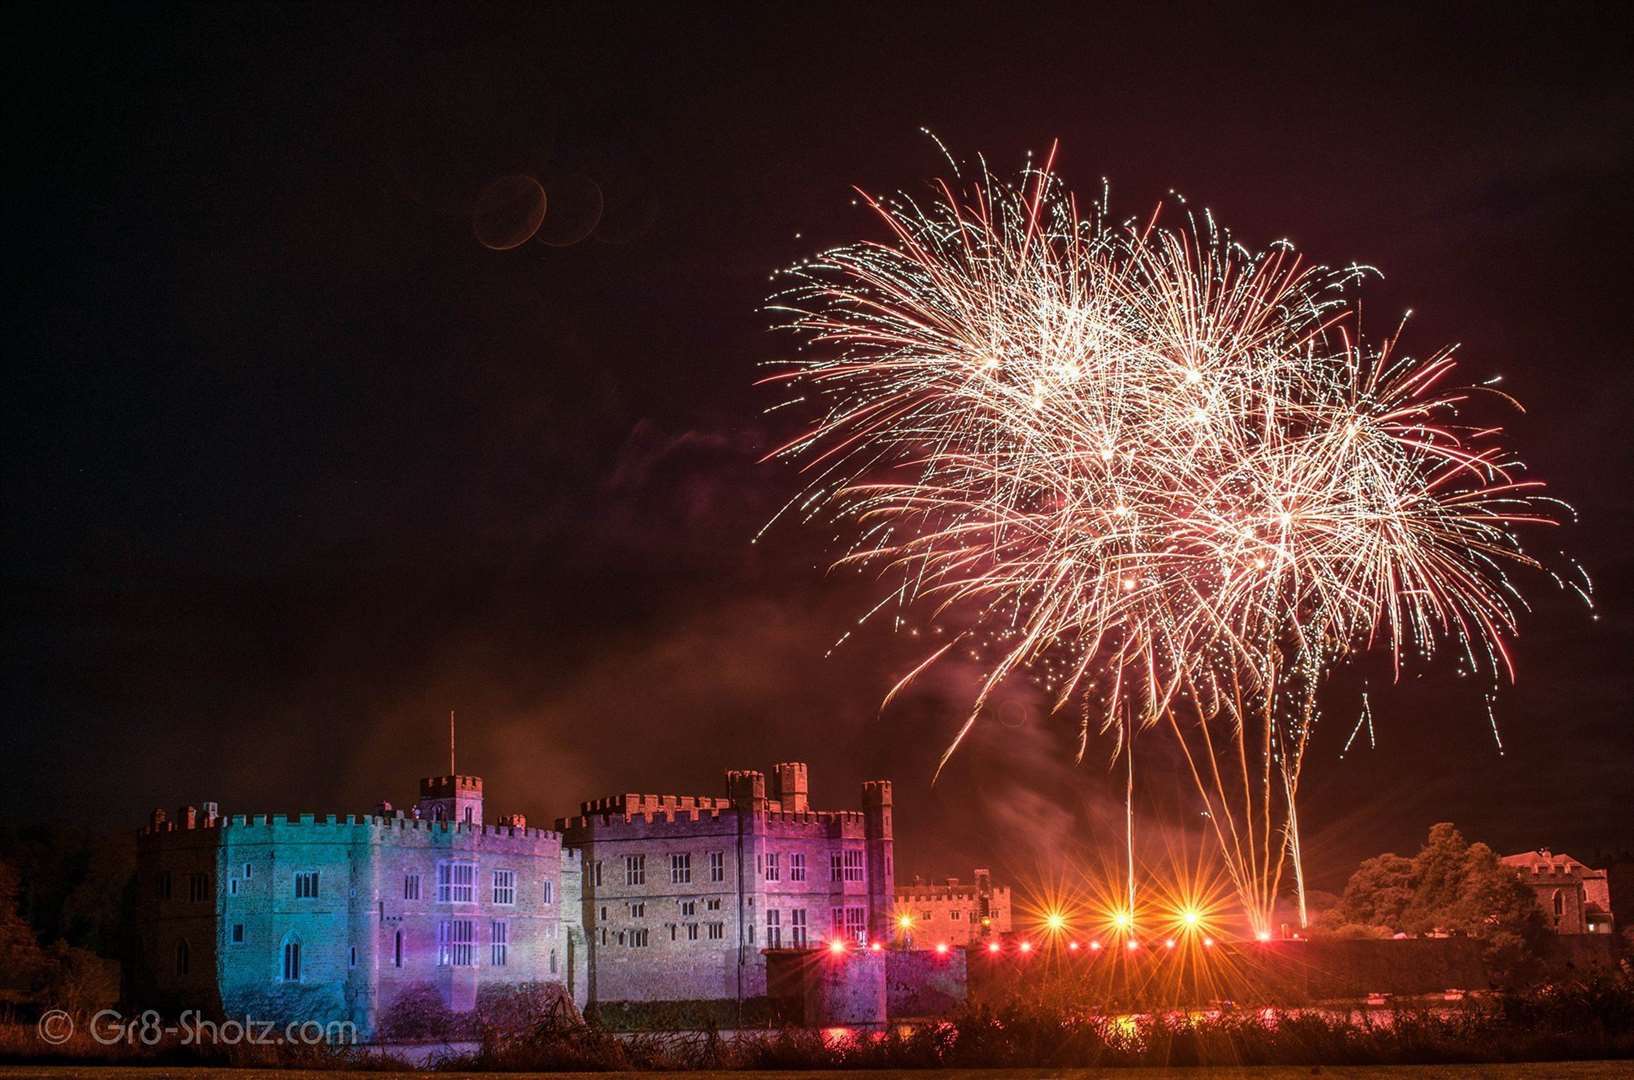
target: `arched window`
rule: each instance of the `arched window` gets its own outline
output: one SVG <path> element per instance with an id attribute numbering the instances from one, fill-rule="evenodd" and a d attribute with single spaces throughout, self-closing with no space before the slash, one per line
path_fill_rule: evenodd
<path id="1" fill-rule="evenodd" d="M 175 973 L 179 976 L 185 976 L 189 973 L 190 953 L 188 942 L 184 939 L 177 940 L 175 952 Z"/>
<path id="2" fill-rule="evenodd" d="M 1553 891 L 1553 907 L 1554 915 L 1558 918 L 1562 916 L 1564 912 L 1564 900 L 1562 891 L 1558 889 Z"/>
<path id="3" fill-rule="evenodd" d="M 285 938 L 282 947 L 282 955 L 281 976 L 283 982 L 297 982 L 301 980 L 302 969 L 301 944 L 299 938 L 292 934 Z"/>
<path id="4" fill-rule="evenodd" d="M 399 929 L 395 932 L 394 951 L 394 965 L 399 968 L 403 966 L 404 950 L 403 931 Z"/>

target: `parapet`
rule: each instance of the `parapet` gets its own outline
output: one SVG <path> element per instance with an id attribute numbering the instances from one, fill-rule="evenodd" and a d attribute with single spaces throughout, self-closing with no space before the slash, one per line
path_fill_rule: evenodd
<path id="1" fill-rule="evenodd" d="M 442 776 L 422 778 L 420 782 L 420 797 L 424 799 L 453 797 L 457 794 L 474 794 L 479 796 L 482 792 L 483 782 L 481 777 L 470 775 L 446 775 Z"/>

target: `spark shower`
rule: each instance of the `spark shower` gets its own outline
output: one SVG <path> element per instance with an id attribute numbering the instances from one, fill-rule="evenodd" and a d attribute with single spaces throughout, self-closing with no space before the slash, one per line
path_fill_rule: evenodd
<path id="1" fill-rule="evenodd" d="M 1156 728 L 1177 743 L 1249 922 L 1264 930 L 1290 862 L 1304 915 L 1297 812 L 1300 772 L 1316 723 L 1323 675 L 1349 655 L 1387 650 L 1396 668 L 1450 651 L 1495 682 L 1515 677 L 1510 645 L 1524 604 L 1510 571 L 1542 565 L 1522 547 L 1521 531 L 1556 524 L 1570 511 L 1530 478 L 1486 413 L 1520 405 L 1490 385 L 1458 385 L 1452 347 L 1415 358 L 1397 345 L 1406 320 L 1377 341 L 1364 335 L 1353 293 L 1370 268 L 1313 265 L 1283 241 L 1255 251 L 1179 199 L 1143 218 L 1113 220 L 1105 193 L 1086 206 L 1054 174 L 1051 160 L 1007 183 L 987 170 L 934 183 L 924 198 L 859 194 L 884 226 L 880 239 L 840 246 L 788 270 L 769 307 L 802 347 L 766 377 L 810 422 L 768 457 L 797 462 L 806 486 L 782 511 L 835 532 L 836 564 L 877 572 L 884 595 L 862 618 L 915 611 L 946 639 L 885 695 L 885 702 L 961 645 L 986 658 L 986 668 L 943 765 L 1007 679 L 1031 679 L 1076 726 L 1080 760 L 1094 732 L 1106 733 L 1132 784 L 1135 732 Z"/>

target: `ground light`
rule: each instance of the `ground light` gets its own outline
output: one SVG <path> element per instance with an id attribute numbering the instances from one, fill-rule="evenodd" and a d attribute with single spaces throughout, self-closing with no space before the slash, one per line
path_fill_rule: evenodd
<path id="1" fill-rule="evenodd" d="M 1205 937 L 1203 940 L 1203 945 L 1206 947 L 1212 947 L 1214 944 L 1214 939 L 1211 937 Z"/>
<path id="2" fill-rule="evenodd" d="M 1135 950 L 1139 948 L 1139 944 L 1136 940 L 1132 939 L 1127 942 L 1127 949 L 1131 951 Z"/>
<path id="3" fill-rule="evenodd" d="M 995 941 L 988 944 L 987 948 L 990 953 L 997 953 L 1000 951 L 1001 947 L 999 943 Z"/>
<path id="4" fill-rule="evenodd" d="M 911 916 L 905 914 L 899 917 L 898 922 L 899 927 L 905 930 L 911 929 L 913 920 Z"/>
<path id="5" fill-rule="evenodd" d="M 1077 951 L 1079 948 L 1079 943 L 1076 941 L 1071 941 L 1068 945 L 1069 951 Z"/>
<path id="6" fill-rule="evenodd" d="M 1268 942 L 1271 938 L 1271 933 L 1267 930 L 1259 930 L 1256 935 L 1257 940 L 1261 942 Z"/>
<path id="7" fill-rule="evenodd" d="M 842 940 L 836 939 L 829 943 L 829 950 L 836 955 L 841 954 L 845 952 L 845 945 Z"/>
<path id="8" fill-rule="evenodd" d="M 940 954 L 946 954 L 949 950 L 947 943 L 938 943 L 936 946 L 936 952 Z"/>
<path id="9" fill-rule="evenodd" d="M 1059 931 L 1063 929 L 1065 925 L 1065 918 L 1063 914 L 1059 912 L 1050 912 L 1047 916 L 1045 921 L 1048 928 L 1052 931 Z"/>
<path id="10" fill-rule="evenodd" d="M 1185 909 L 1181 914 L 1182 922 L 1188 927 L 1196 927 L 1199 923 L 1201 918 L 1199 912 L 1194 909 Z"/>
<path id="11" fill-rule="evenodd" d="M 1019 945 L 1019 950 L 1024 953 L 1030 952 L 1032 947 L 1030 941 L 1022 941 Z"/>
<path id="12" fill-rule="evenodd" d="M 869 947 L 870 951 L 877 952 L 881 951 L 882 947 L 881 943 L 876 941 L 871 943 Z"/>
<path id="13" fill-rule="evenodd" d="M 1102 947 L 1100 942 L 1098 940 L 1090 942 L 1090 949 L 1093 951 L 1099 951 Z"/>

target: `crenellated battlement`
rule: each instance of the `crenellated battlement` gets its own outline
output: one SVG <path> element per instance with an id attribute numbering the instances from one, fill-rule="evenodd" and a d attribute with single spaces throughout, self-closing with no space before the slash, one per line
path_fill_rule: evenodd
<path id="1" fill-rule="evenodd" d="M 436 836 L 481 837 L 560 843 L 561 833 L 556 830 L 502 823 L 489 825 L 413 818 L 400 811 L 392 815 L 368 814 L 329 814 L 321 816 L 311 812 L 240 814 L 213 817 L 191 825 L 162 818 L 151 822 L 138 830 L 141 837 L 193 832 L 231 830 L 238 831 L 260 829 L 284 832 L 294 829 L 353 829 L 393 835 L 432 837 Z"/>
<path id="2" fill-rule="evenodd" d="M 445 775 L 433 777 L 422 778 L 420 782 L 420 798 L 450 798 L 460 794 L 482 795 L 483 783 L 481 777 L 470 775 Z"/>

